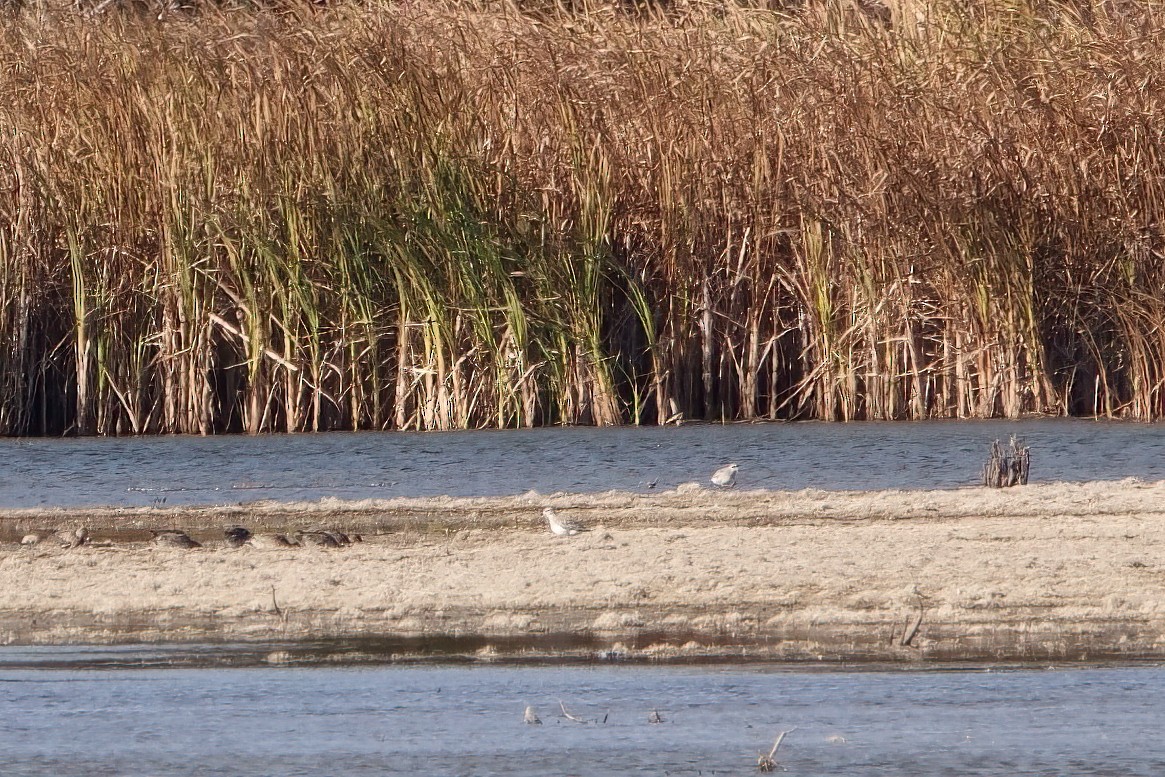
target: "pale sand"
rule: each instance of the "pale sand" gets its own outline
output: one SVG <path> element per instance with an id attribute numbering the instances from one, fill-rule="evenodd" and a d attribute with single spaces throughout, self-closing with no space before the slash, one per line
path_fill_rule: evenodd
<path id="1" fill-rule="evenodd" d="M 482 649 L 491 658 L 547 643 L 550 635 L 581 635 L 621 656 L 663 658 L 732 654 L 786 660 L 1075 660 L 1085 658 L 1165 658 L 1165 483 L 1042 484 L 1006 490 L 843 492 L 712 491 L 693 486 L 666 493 L 575 495 L 277 504 L 198 510 L 8 512 L 0 520 L 0 643 L 96 643 L 121 641 L 268 640 L 344 637 L 451 636 L 492 640 L 509 647 Z M 206 541 L 232 523 L 283 530 L 317 524 L 363 533 L 366 541 L 343 549 L 227 549 L 220 539 L 190 552 L 141 543 L 146 527 L 179 527 Z M 17 544 L 25 533 L 83 525 L 92 532 L 94 545 L 64 550 L 50 540 L 29 548 Z M 547 504 L 595 529 L 571 539 L 552 537 L 539 513 Z"/>

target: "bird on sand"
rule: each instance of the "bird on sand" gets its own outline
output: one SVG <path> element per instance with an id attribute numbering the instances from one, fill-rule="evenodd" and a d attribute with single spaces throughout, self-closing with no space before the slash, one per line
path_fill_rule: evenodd
<path id="1" fill-rule="evenodd" d="M 336 544 L 336 546 L 345 546 L 350 545 L 354 542 L 348 535 L 337 530 L 319 528 L 308 530 L 320 533 L 332 539 Z"/>
<path id="2" fill-rule="evenodd" d="M 153 535 L 152 541 L 155 545 L 184 549 L 188 549 L 201 547 L 201 544 L 194 540 L 183 531 L 175 530 L 162 530 L 158 531 L 152 531 Z"/>
<path id="3" fill-rule="evenodd" d="M 73 531 L 63 530 L 56 532 L 54 535 L 61 545 L 68 548 L 74 548 L 84 544 L 89 541 L 89 532 L 83 527 Z"/>
<path id="4" fill-rule="evenodd" d="M 281 548 L 296 547 L 297 543 L 293 541 L 284 534 L 254 534 L 244 543 L 258 549 L 276 549 Z"/>
<path id="5" fill-rule="evenodd" d="M 233 526 L 224 530 L 224 536 L 226 544 L 230 547 L 235 548 L 242 547 L 252 536 L 252 532 L 241 526 Z"/>
<path id="6" fill-rule="evenodd" d="M 337 533 L 320 530 L 302 530 L 295 533 L 295 538 L 300 546 L 313 546 L 329 548 L 334 548 L 341 547 L 342 543 L 335 535 Z"/>
<path id="7" fill-rule="evenodd" d="M 543 515 L 547 521 L 550 529 L 555 536 L 572 536 L 582 532 L 589 531 L 589 529 L 576 521 L 559 516 L 553 508 L 548 507 L 543 510 Z"/>
<path id="8" fill-rule="evenodd" d="M 716 470 L 711 477 L 711 481 L 714 486 L 721 488 L 729 488 L 734 487 L 739 466 L 735 463 L 731 463 Z"/>

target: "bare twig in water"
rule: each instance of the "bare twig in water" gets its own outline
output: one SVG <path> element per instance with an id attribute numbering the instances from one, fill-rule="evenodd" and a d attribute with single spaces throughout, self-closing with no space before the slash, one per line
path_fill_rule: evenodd
<path id="1" fill-rule="evenodd" d="M 758 759 L 758 770 L 765 773 L 774 771 L 777 765 L 775 758 L 775 754 L 786 735 L 796 730 L 796 727 L 779 733 L 773 746 L 768 755 L 761 755 Z"/>
<path id="2" fill-rule="evenodd" d="M 591 722 L 584 719 L 579 718 L 572 715 L 567 711 L 564 704 L 562 700 L 560 700 L 560 707 L 563 715 L 569 720 L 579 723 L 585 724 Z"/>
<path id="3" fill-rule="evenodd" d="M 665 721 L 654 707 L 648 717 L 648 722 L 651 724 L 660 724 Z"/>

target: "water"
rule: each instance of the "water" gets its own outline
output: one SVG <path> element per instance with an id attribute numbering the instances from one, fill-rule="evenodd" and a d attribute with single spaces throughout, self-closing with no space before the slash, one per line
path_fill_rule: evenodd
<path id="1" fill-rule="evenodd" d="M 394 774 L 467 775 L 755 775 L 757 754 L 768 751 L 778 731 L 795 728 L 777 754 L 790 775 L 958 775 L 1159 775 L 1165 772 L 1165 746 L 1159 737 L 1165 718 L 1159 700 L 1165 691 L 1165 669 L 1156 667 L 990 672 L 829 672 L 675 668 L 335 667 L 314 669 L 0 670 L 0 772 L 8 777 L 224 775 L 328 775 L 335 777 Z M 543 726 L 524 726 L 521 713 L 528 703 L 541 715 Z M 560 699 L 572 715 L 595 722 L 579 724 L 560 716 Z M 661 725 L 647 723 L 653 707 L 665 718 Z"/>
<path id="2" fill-rule="evenodd" d="M 704 481 L 717 466 L 733 460 L 742 465 L 738 483 L 743 488 L 950 488 L 975 482 L 991 440 L 1018 434 L 1033 447 L 1032 480 L 1165 479 L 1165 428 L 1159 425 L 1052 419 L 1024 421 L 823 424 L 687 425 L 680 427 L 583 428 L 435 433 L 333 433 L 320 435 L 6 440 L 0 442 L 0 507 L 77 506 L 149 506 L 165 499 L 167 504 L 228 504 L 262 499 L 313 500 L 328 496 L 350 499 L 443 495 L 480 496 L 562 491 L 645 490 L 652 481 L 661 490 L 689 480 Z"/>

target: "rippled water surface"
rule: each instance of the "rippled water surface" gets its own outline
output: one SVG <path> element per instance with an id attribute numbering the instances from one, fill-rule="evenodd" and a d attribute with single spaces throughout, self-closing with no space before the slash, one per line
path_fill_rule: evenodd
<path id="1" fill-rule="evenodd" d="M 1165 775 L 1165 747 L 1159 735 L 1165 720 L 1159 701 L 1165 691 L 1165 670 L 1153 667 L 979 672 L 817 672 L 703 668 L 529 668 L 382 667 L 296 669 L 0 670 L 0 772 L 6 776 L 331 775 L 336 777 L 394 774 L 469 775 L 755 775 L 757 752 L 769 750 L 777 731 L 795 728 L 780 749 L 778 759 L 791 775 L 1007 775 Z M 528 703 L 541 715 L 543 726 L 524 726 L 521 713 Z M 592 722 L 578 724 L 561 716 L 560 700 L 572 715 Z M 660 725 L 647 722 L 653 708 L 665 719 Z"/>
<path id="2" fill-rule="evenodd" d="M 740 487 L 850 489 L 912 487 L 954 487 L 975 481 L 991 440 L 1018 434 L 1033 447 L 1032 481 L 1141 478 L 1165 479 L 1165 430 L 1164 426 L 1057 419 L 1019 422 L 943 422 L 860 424 L 768 424 L 596 429 L 582 428 L 436 433 L 344 433 L 259 437 L 6 440 L 0 442 L 0 507 L 108 505 L 150 505 L 165 498 L 167 504 L 220 504 L 260 499 L 377 498 L 397 496 L 518 494 L 529 490 L 587 492 L 615 489 L 645 490 L 652 481 L 661 489 L 692 480 L 703 481 L 714 468 L 731 460 L 741 464 Z"/>

